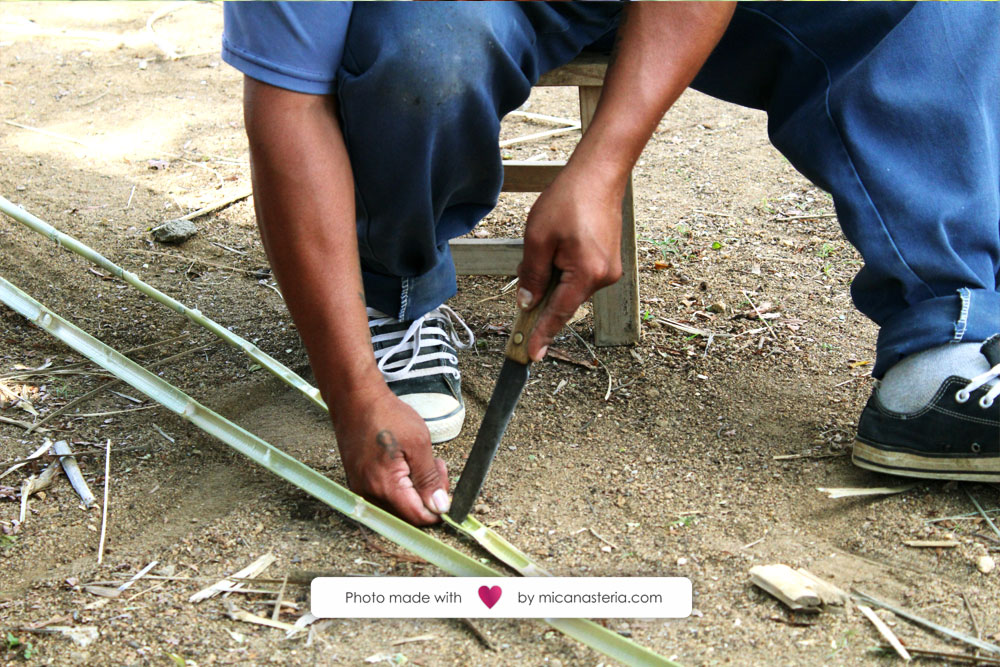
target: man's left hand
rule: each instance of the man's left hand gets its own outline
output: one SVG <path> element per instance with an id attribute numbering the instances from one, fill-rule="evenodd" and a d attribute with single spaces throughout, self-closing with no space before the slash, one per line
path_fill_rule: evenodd
<path id="1" fill-rule="evenodd" d="M 571 162 L 539 197 L 530 211 L 526 224 L 523 259 L 518 269 L 519 285 L 518 306 L 528 310 L 543 297 L 554 267 L 562 271 L 561 278 L 529 339 L 528 354 L 536 362 L 544 356 L 555 335 L 594 292 L 617 281 L 622 275 L 620 250 L 621 228 L 621 211 L 624 184 L 604 185 L 609 180 L 606 175 L 590 175 L 585 166 L 575 169 Z"/>

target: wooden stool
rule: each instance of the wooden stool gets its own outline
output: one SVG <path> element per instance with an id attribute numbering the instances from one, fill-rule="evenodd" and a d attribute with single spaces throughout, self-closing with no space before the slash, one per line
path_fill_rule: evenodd
<path id="1" fill-rule="evenodd" d="M 623 276 L 616 284 L 598 291 L 593 298 L 595 343 L 602 346 L 636 344 L 640 333 L 636 244 L 632 181 L 630 174 L 622 204 L 622 231 L 621 248 Z M 523 239 L 463 239 L 451 240 L 451 248 L 457 273 L 461 275 L 494 275 L 513 276 L 522 257 Z M 579 92 L 582 132 L 586 130 L 593 116 L 600 95 L 607 66 L 607 56 L 585 54 L 568 64 L 542 76 L 537 86 L 576 86 Z M 541 192 L 552 182 L 566 162 L 559 161 L 539 162 L 504 161 L 503 192 Z"/>

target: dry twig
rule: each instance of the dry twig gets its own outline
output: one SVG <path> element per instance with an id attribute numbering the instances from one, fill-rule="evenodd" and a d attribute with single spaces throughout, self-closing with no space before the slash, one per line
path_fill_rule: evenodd
<path id="1" fill-rule="evenodd" d="M 859 603 L 858 608 L 862 613 L 875 627 L 880 634 L 904 661 L 909 662 L 912 658 L 900 641 L 884 621 L 876 615 L 871 608 Z"/>
<path id="2" fill-rule="evenodd" d="M 106 537 L 108 506 L 110 482 L 110 464 L 111 442 L 109 438 L 106 443 L 105 471 L 103 505 L 98 554 L 98 565 L 102 564 L 103 560 Z"/>

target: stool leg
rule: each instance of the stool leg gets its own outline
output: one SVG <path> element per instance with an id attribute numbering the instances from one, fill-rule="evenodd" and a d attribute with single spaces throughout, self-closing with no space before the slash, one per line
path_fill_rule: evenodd
<path id="1" fill-rule="evenodd" d="M 622 204 L 622 223 L 621 252 L 623 275 L 618 282 L 595 293 L 593 298 L 595 337 L 595 342 L 598 346 L 631 345 L 639 343 L 640 329 L 638 268 L 632 182 L 630 174 Z M 600 86 L 579 86 L 581 125 L 584 133 L 592 118 L 601 92 Z"/>

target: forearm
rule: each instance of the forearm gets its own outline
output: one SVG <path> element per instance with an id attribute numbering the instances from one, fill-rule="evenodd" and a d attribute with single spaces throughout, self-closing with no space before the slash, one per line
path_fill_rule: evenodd
<path id="1" fill-rule="evenodd" d="M 318 384 L 337 421 L 337 408 L 352 397 L 386 388 L 371 353 L 356 237 L 353 177 L 332 99 L 289 92 L 247 79 L 245 87 L 245 117 L 251 152 L 251 166 L 257 218 L 265 248 L 286 303 L 309 355 Z"/>
<path id="2" fill-rule="evenodd" d="M 593 185 L 611 184 L 622 189 L 627 177 L 661 118 L 692 81 L 727 27 L 735 6 L 729 2 L 633 2 L 626 5 L 618 34 L 616 47 L 593 120 L 569 162 L 570 172 L 585 172 Z"/>

